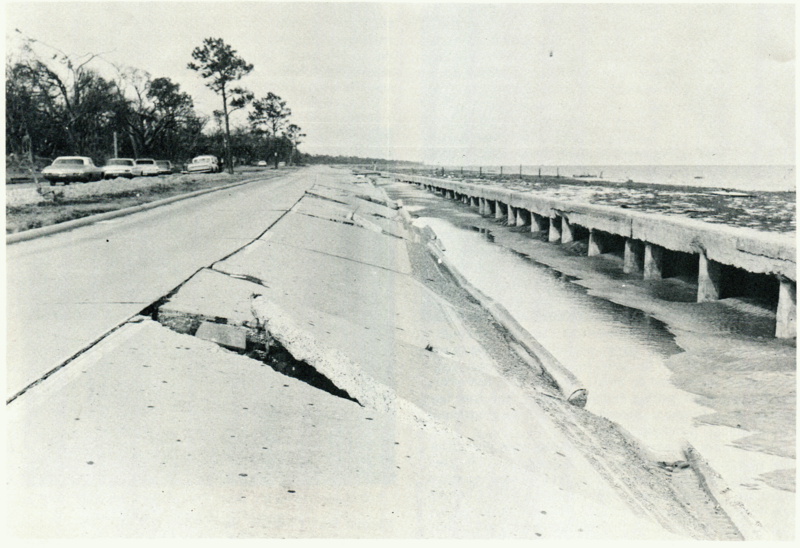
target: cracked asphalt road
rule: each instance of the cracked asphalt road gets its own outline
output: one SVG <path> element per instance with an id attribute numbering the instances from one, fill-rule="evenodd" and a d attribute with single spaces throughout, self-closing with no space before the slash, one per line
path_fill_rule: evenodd
<path id="1" fill-rule="evenodd" d="M 6 399 L 10 398 L 175 287 L 197 270 L 227 255 L 256 238 L 297 201 L 315 181 L 310 170 L 302 170 L 286 176 L 261 181 L 179 202 L 147 211 L 34 240 L 8 245 L 6 249 L 7 302 Z"/>

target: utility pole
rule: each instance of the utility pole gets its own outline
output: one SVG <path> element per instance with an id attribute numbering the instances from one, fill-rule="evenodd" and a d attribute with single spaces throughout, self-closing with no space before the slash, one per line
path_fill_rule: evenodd
<path id="1" fill-rule="evenodd" d="M 115 130 L 113 133 L 114 154 L 114 158 L 116 158 L 119 156 L 118 151 L 118 142 L 117 133 Z"/>

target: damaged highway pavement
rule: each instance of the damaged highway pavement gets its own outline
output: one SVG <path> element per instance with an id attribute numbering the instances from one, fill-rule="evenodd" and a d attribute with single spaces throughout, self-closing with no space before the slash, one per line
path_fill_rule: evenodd
<path id="1" fill-rule="evenodd" d="M 347 170 L 316 166 L 299 172 L 306 184 L 299 200 L 273 219 L 260 236 L 202 268 L 48 376 L 16 396 L 7 406 L 9 532 L 17 536 L 70 537 L 152 537 L 540 538 L 758 539 L 760 526 L 740 506 L 720 498 L 712 487 L 721 483 L 698 454 L 676 454 L 666 462 L 614 424 L 569 401 L 563 369 L 480 302 L 440 256 L 441 243 L 431 231 L 415 228 L 402 204 L 389 199 L 373 175 L 356 175 Z"/>

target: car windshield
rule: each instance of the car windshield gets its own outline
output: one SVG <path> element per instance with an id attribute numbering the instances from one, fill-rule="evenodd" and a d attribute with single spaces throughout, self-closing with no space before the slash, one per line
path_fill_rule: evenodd
<path id="1" fill-rule="evenodd" d="M 154 160 L 144 159 L 142 160 L 136 160 L 136 164 L 139 165 L 151 165 L 155 163 Z"/>
<path id="2" fill-rule="evenodd" d="M 112 166 L 130 166 L 135 164 L 132 160 L 118 159 L 112 159 L 107 162 L 107 165 Z"/>
<path id="3" fill-rule="evenodd" d="M 193 163 L 206 163 L 212 161 L 211 158 L 212 157 L 198 157 L 193 160 Z"/>
<path id="4" fill-rule="evenodd" d="M 80 159 L 58 159 L 53 162 L 53 165 L 80 165 L 80 166 L 84 165 L 84 160 Z"/>

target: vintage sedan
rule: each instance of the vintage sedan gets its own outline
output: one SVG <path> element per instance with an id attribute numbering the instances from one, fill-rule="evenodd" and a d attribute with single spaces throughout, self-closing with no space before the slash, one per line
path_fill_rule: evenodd
<path id="1" fill-rule="evenodd" d="M 43 177 L 49 181 L 51 185 L 61 182 L 67 184 L 77 181 L 84 182 L 96 181 L 103 178 L 103 172 L 100 168 L 96 167 L 92 159 L 88 157 L 72 156 L 63 156 L 55 159 L 52 164 L 42 170 Z"/>
<path id="2" fill-rule="evenodd" d="M 159 168 L 154 159 L 135 159 L 135 166 L 133 172 L 135 176 L 145 176 L 143 177 L 159 175 Z"/>
<path id="3" fill-rule="evenodd" d="M 135 160 L 128 158 L 114 158 L 108 160 L 102 168 L 103 173 L 103 177 L 107 179 L 111 178 L 120 177 L 132 178 L 134 175 L 133 171 L 135 164 Z"/>
<path id="4" fill-rule="evenodd" d="M 202 155 L 194 158 L 188 166 L 187 171 L 191 173 L 215 173 L 220 171 L 219 163 L 216 156 L 208 155 Z"/>

